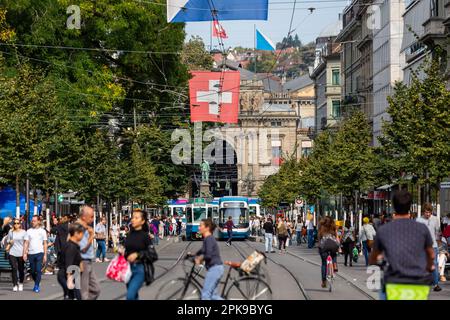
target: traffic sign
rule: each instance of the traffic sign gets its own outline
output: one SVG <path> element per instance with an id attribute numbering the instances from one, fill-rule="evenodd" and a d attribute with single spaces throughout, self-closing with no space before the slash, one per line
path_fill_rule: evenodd
<path id="1" fill-rule="evenodd" d="M 295 201 L 297 206 L 302 206 L 304 202 L 303 199 L 296 199 L 296 201 Z"/>
<path id="2" fill-rule="evenodd" d="M 65 197 L 61 194 L 59 194 L 58 197 L 58 202 L 62 202 L 64 198 Z"/>

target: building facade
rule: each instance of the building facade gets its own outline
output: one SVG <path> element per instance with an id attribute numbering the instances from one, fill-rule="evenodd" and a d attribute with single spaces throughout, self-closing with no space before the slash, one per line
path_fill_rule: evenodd
<path id="1" fill-rule="evenodd" d="M 340 20 L 331 24 L 324 29 L 316 40 L 316 57 L 314 65 L 311 71 L 311 77 L 314 81 L 315 91 L 315 105 L 316 109 L 315 116 L 315 122 L 316 134 L 320 132 L 327 127 L 334 127 L 341 116 L 341 65 L 340 54 L 341 46 L 335 40 L 341 29 L 342 25 L 342 21 Z"/>

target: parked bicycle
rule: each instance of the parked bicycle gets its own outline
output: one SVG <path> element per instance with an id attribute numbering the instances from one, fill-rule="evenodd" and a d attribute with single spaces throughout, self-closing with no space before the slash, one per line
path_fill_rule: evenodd
<path id="1" fill-rule="evenodd" d="M 263 279 L 264 276 L 260 274 L 258 265 L 249 275 L 240 269 L 242 263 L 238 262 L 225 261 L 224 264 L 229 267 L 224 281 L 220 281 L 223 286 L 221 296 L 227 300 L 268 300 L 272 299 L 272 291 L 269 285 Z M 190 261 L 192 265 L 184 278 L 178 278 L 170 281 L 161 288 L 156 298 L 158 300 L 200 300 L 202 285 L 199 280 L 205 278 L 201 273 L 203 269 L 202 265 L 196 265 L 193 256 L 188 254 L 185 258 L 185 261 Z"/>

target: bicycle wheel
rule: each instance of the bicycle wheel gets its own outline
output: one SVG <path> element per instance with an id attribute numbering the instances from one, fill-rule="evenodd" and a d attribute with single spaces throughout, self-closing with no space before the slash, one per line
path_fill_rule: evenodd
<path id="1" fill-rule="evenodd" d="M 245 277 L 235 281 L 226 292 L 225 299 L 230 300 L 272 300 L 272 291 L 269 285 L 265 281 L 258 278 L 252 277 Z"/>
<path id="2" fill-rule="evenodd" d="M 191 282 L 190 282 L 186 289 L 186 279 L 182 278 L 178 278 L 170 281 L 166 283 L 160 288 L 155 300 L 200 300 L 201 296 L 201 292 L 197 285 Z"/>
<path id="3" fill-rule="evenodd" d="M 329 292 L 332 292 L 333 283 L 334 273 L 333 275 L 334 270 L 333 269 L 333 265 L 331 264 L 329 264 L 327 268 L 327 279 Z"/>

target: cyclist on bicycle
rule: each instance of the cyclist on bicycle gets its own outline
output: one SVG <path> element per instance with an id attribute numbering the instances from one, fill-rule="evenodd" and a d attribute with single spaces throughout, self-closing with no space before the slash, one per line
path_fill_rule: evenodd
<path id="1" fill-rule="evenodd" d="M 207 271 L 201 295 L 202 300 L 222 300 L 224 299 L 217 294 L 217 288 L 224 272 L 224 267 L 220 255 L 219 247 L 213 235 L 216 226 L 211 219 L 203 219 L 200 224 L 199 231 L 202 235 L 203 239 L 203 244 L 201 249 L 196 254 L 195 260 L 196 264 L 201 264 L 204 260 Z"/>
<path id="2" fill-rule="evenodd" d="M 333 267 L 335 272 L 339 271 L 338 270 L 337 265 L 337 254 L 339 247 L 339 243 L 336 225 L 334 220 L 331 216 L 326 216 L 320 221 L 319 232 L 318 234 L 319 238 L 319 253 L 321 257 L 322 264 L 321 265 L 322 288 L 326 288 L 327 284 L 326 278 L 327 274 L 327 259 L 330 254 L 333 261 Z"/>
<path id="3" fill-rule="evenodd" d="M 428 228 L 423 224 L 412 220 L 409 212 L 412 200 L 411 194 L 405 190 L 400 190 L 395 193 L 393 197 L 393 204 L 395 212 L 392 222 L 379 227 L 374 242 L 374 247 L 369 260 L 369 264 L 378 265 L 381 258 L 386 258 L 388 265 L 387 269 L 384 273 L 384 285 L 381 289 L 380 296 L 382 300 L 387 300 L 399 299 L 403 300 L 426 299 L 432 282 L 432 272 L 434 269 L 434 257 L 433 242 Z"/>

